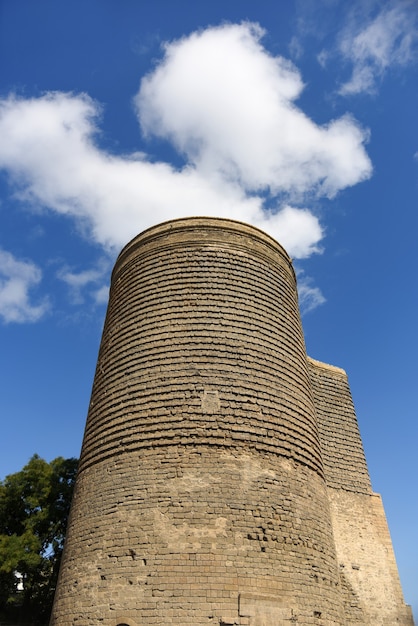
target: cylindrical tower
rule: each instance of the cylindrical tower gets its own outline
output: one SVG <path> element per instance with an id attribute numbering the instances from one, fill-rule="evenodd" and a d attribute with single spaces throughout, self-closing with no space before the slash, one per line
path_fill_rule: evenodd
<path id="1" fill-rule="evenodd" d="M 167 222 L 143 232 L 123 249 L 113 271 L 109 303 L 99 355 L 64 554 L 51 623 L 56 626 L 172 624 L 217 625 L 342 624 L 337 566 L 314 408 L 298 306 L 295 275 L 288 255 L 276 241 L 256 228 L 227 219 L 189 218 Z"/>

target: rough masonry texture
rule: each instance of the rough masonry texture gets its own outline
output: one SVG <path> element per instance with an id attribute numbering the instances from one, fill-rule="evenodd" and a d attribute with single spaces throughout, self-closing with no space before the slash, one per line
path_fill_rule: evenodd
<path id="1" fill-rule="evenodd" d="M 345 371 L 307 358 L 299 313 L 295 274 L 288 254 L 276 241 L 256 228 L 234 221 L 209 218 L 188 218 L 165 223 L 145 231 L 125 247 L 116 262 L 85 432 L 79 470 L 51 624 L 55 626 L 230 625 L 262 626 L 299 625 L 413 625 L 411 610 L 404 603 L 392 546 L 380 498 L 372 490 Z"/>

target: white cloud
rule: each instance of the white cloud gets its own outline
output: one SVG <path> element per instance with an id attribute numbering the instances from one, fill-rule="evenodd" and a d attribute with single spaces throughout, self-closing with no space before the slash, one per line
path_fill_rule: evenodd
<path id="1" fill-rule="evenodd" d="M 57 277 L 61 280 L 66 283 L 70 290 L 72 300 L 72 304 L 81 304 L 85 302 L 86 294 L 87 289 L 90 296 L 97 304 L 102 304 L 107 302 L 109 288 L 106 284 L 109 272 L 109 263 L 104 259 L 97 267 L 84 270 L 77 272 L 70 269 L 68 267 L 62 268 L 57 272 Z"/>
<path id="2" fill-rule="evenodd" d="M 391 66 L 405 66 L 415 58 L 418 35 L 417 24 L 417 14 L 415 9 L 410 10 L 411 4 L 407 2 L 388 2 L 374 18 L 360 24 L 355 22 L 345 29 L 342 35 L 340 43 L 340 51 L 345 58 L 354 64 L 350 80 L 343 84 L 339 91 L 343 96 L 363 92 L 374 93 L 376 89 L 376 83 Z"/>
<path id="3" fill-rule="evenodd" d="M 298 288 L 299 304 L 302 316 L 320 306 L 326 302 L 326 299 L 319 288 L 313 285 L 311 277 L 300 277 L 298 273 Z"/>
<path id="4" fill-rule="evenodd" d="M 281 241 L 286 241 L 286 250 L 291 251 L 292 256 L 299 259 L 307 257 L 314 253 L 322 252 L 317 243 L 322 239 L 323 233 L 321 226 L 315 216 L 307 209 L 299 209 L 286 205 L 281 210 L 275 218 L 275 227 L 281 236 Z M 268 229 L 268 221 L 266 225 Z"/>
<path id="5" fill-rule="evenodd" d="M 241 185 L 245 190 L 253 192 L 266 191 L 274 195 L 285 193 L 297 198 L 306 193 L 334 196 L 339 190 L 370 177 L 371 165 L 362 145 L 368 136 L 351 117 L 331 121 L 325 127 L 317 125 L 293 104 L 303 89 L 302 79 L 296 67 L 282 57 L 272 57 L 261 45 L 262 30 L 255 24 L 240 24 L 208 29 L 166 46 L 164 58 L 154 71 L 144 78 L 135 101 L 140 122 L 145 133 L 169 139 L 204 176 L 218 176 Z"/>
<path id="6" fill-rule="evenodd" d="M 330 55 L 328 50 L 322 49 L 317 55 L 317 60 L 320 66 L 324 69 L 326 68 L 329 58 Z"/>
<path id="7" fill-rule="evenodd" d="M 48 308 L 47 300 L 43 300 L 40 304 L 32 304 L 30 297 L 30 290 L 35 287 L 40 283 L 42 276 L 41 271 L 37 266 L 30 262 L 16 259 L 11 253 L 0 248 L 0 317 L 5 323 L 14 322 L 34 322 L 40 319 L 46 312 Z"/>
<path id="8" fill-rule="evenodd" d="M 371 166 L 363 145 L 368 135 L 348 116 L 332 121 L 326 126 L 317 126 L 294 103 L 304 86 L 296 68 L 281 57 L 274 58 L 260 45 L 261 30 L 257 25 L 243 24 L 209 29 L 167 45 L 163 60 L 142 82 L 136 101 L 139 118 L 145 132 L 167 138 L 186 158 L 185 167 L 177 169 L 168 163 L 149 161 L 143 151 L 118 157 L 98 148 L 97 140 L 101 107 L 86 95 L 51 93 L 36 99 L 8 98 L 0 101 L 0 166 L 8 172 L 16 193 L 21 199 L 73 217 L 84 234 L 106 248 L 118 249 L 144 228 L 168 219 L 198 215 L 227 217 L 247 222 L 267 231 L 282 243 L 292 256 L 302 258 L 318 251 L 323 232 L 317 217 L 307 209 L 292 208 L 288 202 L 302 201 L 312 194 L 329 196 L 370 176 Z M 76 281 L 69 272 L 67 282 Z"/>
<path id="9" fill-rule="evenodd" d="M 97 305 L 100 305 L 107 304 L 109 297 L 109 286 L 107 285 L 103 285 L 103 286 L 93 291 L 93 297 Z"/>
<path id="10" fill-rule="evenodd" d="M 93 142 L 97 129 L 95 122 L 99 112 L 97 105 L 88 96 L 77 96 L 55 93 L 37 99 L 27 100 L 12 98 L 2 101 L 0 109 L 0 132 L 4 140 L 0 145 L 0 166 L 7 169 L 16 186 L 17 192 L 22 200 L 39 203 L 57 212 L 73 215 L 94 240 L 106 247 L 119 248 L 140 231 L 154 224 L 171 218 L 197 215 L 220 216 L 243 220 L 268 230 L 286 245 L 276 224 L 281 221 L 280 214 L 274 215 L 263 211 L 261 197 L 249 197 L 239 185 L 215 176 L 206 176 L 190 165 L 179 171 L 165 163 L 151 163 L 136 154 L 129 157 L 116 157 L 99 150 Z M 314 248 L 319 230 L 318 221 L 314 217 L 311 222 L 318 224 L 315 228 L 309 245 Z"/>

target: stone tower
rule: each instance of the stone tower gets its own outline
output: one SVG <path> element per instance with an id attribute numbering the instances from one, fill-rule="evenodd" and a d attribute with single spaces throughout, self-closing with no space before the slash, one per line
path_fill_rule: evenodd
<path id="1" fill-rule="evenodd" d="M 226 219 L 188 218 L 168 222 L 145 231 L 128 244 L 120 254 L 113 271 L 110 298 L 97 365 L 61 571 L 51 621 L 52 626 L 233 625 L 264 626 L 282 625 L 413 624 L 410 610 L 404 604 L 391 543 L 379 497 L 372 492 L 345 372 L 307 358 L 299 314 L 295 275 L 288 255 L 276 241 L 256 228 Z"/>

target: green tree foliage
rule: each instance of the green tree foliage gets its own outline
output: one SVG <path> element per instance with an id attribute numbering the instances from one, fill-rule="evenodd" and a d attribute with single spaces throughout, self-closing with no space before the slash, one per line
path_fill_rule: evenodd
<path id="1" fill-rule="evenodd" d="M 21 471 L 10 475 L 0 482 L 0 615 L 23 622 L 34 624 L 46 624 L 49 618 L 59 569 L 78 460 L 59 457 L 48 463 L 35 454 Z"/>

